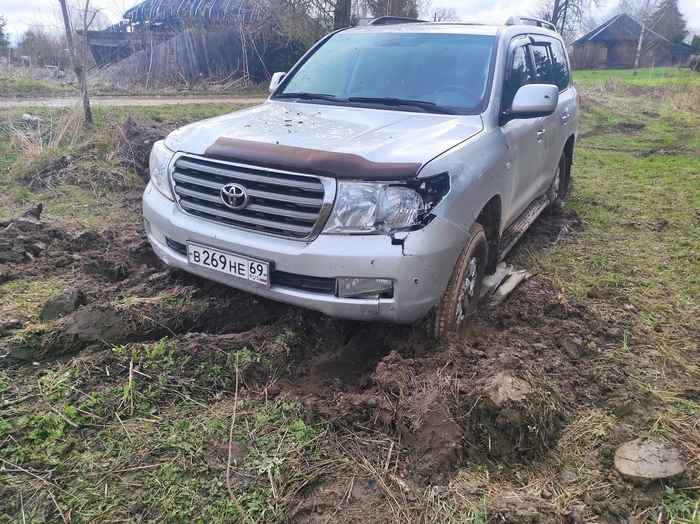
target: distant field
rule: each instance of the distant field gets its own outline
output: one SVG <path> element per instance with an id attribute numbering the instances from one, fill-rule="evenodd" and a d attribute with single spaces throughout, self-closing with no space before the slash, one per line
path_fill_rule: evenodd
<path id="1" fill-rule="evenodd" d="M 637 77 L 633 76 L 633 69 L 615 70 L 578 70 L 573 72 L 574 81 L 578 85 L 586 85 L 602 83 L 608 80 L 624 81 L 635 85 L 656 86 L 663 86 L 675 83 L 685 83 L 689 82 L 695 85 L 700 85 L 700 72 L 687 69 L 681 69 L 670 67 L 659 67 L 655 68 L 644 68 L 638 69 Z"/>

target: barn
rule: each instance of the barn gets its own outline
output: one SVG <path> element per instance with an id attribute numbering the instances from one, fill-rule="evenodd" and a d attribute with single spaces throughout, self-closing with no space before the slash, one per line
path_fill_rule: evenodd
<path id="1" fill-rule="evenodd" d="M 619 14 L 577 40 L 571 46 L 571 61 L 573 69 L 626 69 L 633 68 L 642 27 L 637 21 L 625 14 Z M 689 45 L 674 43 L 651 30 L 647 29 L 643 41 L 639 67 L 645 67 L 680 66 L 685 64 L 690 56 L 698 51 Z"/>
<path id="2" fill-rule="evenodd" d="M 291 4 L 277 0 L 147 0 L 124 12 L 122 21 L 102 31 L 86 31 L 84 35 L 97 65 L 105 70 L 99 75 L 103 81 L 115 84 L 127 82 L 153 87 L 179 85 L 190 86 L 199 79 L 218 79 L 245 77 L 257 81 L 268 78 L 272 72 L 288 69 L 309 45 L 301 35 L 309 35 L 313 38 L 325 29 L 314 26 L 313 20 L 301 13 L 294 12 Z"/>

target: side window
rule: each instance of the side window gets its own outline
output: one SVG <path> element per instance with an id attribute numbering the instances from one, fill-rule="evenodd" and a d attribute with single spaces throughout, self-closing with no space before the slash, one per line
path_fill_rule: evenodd
<path id="1" fill-rule="evenodd" d="M 533 53 L 537 82 L 543 84 L 550 84 L 554 83 L 553 68 L 550 54 L 549 45 L 532 45 L 531 48 Z"/>
<path id="2" fill-rule="evenodd" d="M 504 86 L 502 102 L 502 111 L 506 111 L 510 108 L 516 93 L 521 86 L 533 83 L 533 77 L 528 58 L 527 46 L 520 46 L 514 51 L 508 76 Z"/>
<path id="3" fill-rule="evenodd" d="M 565 51 L 561 41 L 553 39 L 552 44 L 550 47 L 553 57 L 554 62 L 553 66 L 554 80 L 560 91 L 567 89 L 569 85 L 569 73 Z"/>

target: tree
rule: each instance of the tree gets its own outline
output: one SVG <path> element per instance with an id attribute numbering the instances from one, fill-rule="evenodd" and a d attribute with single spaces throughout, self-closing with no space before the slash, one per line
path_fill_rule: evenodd
<path id="1" fill-rule="evenodd" d="M 87 82 L 85 70 L 86 58 L 86 52 L 85 45 L 83 45 L 80 61 L 76 55 L 71 22 L 66 0 L 59 0 L 61 8 L 68 46 L 72 65 L 77 77 L 83 105 L 84 115 L 84 123 L 86 127 L 91 127 L 93 122 L 87 86 Z M 83 27 L 86 32 L 95 16 L 90 17 L 90 13 L 89 6 L 90 0 L 85 0 L 85 5 L 83 13 Z"/>
<path id="2" fill-rule="evenodd" d="M 455 7 L 437 7 L 432 10 L 429 19 L 435 22 L 459 22 L 462 20 L 459 16 Z"/>
<path id="3" fill-rule="evenodd" d="M 637 76 L 640 59 L 644 45 L 644 38 L 650 30 L 664 37 L 673 42 L 681 42 L 688 34 L 686 24 L 678 9 L 677 0 L 619 0 L 618 11 L 627 14 L 633 18 L 641 25 L 641 29 L 636 52 L 633 76 Z"/>
<path id="4" fill-rule="evenodd" d="M 18 45 L 18 52 L 20 56 L 28 56 L 32 64 L 39 66 L 46 65 L 60 65 L 67 57 L 63 52 L 66 48 L 65 34 L 61 38 L 61 34 L 54 30 L 46 27 L 37 25 L 29 27 L 21 36 Z"/>
<path id="5" fill-rule="evenodd" d="M 633 72 L 633 76 L 637 76 L 641 56 L 643 47 L 644 39 L 648 30 L 653 29 L 654 15 L 659 11 L 661 4 L 661 0 L 622 0 L 620 6 L 641 24 L 641 29 L 636 52 Z"/>
<path id="6" fill-rule="evenodd" d="M 10 46 L 10 42 L 6 33 L 6 25 L 7 23 L 4 16 L 0 16 L 0 56 L 6 56 L 9 50 Z"/>
<path id="7" fill-rule="evenodd" d="M 688 34 L 686 22 L 679 10 L 677 0 L 664 0 L 656 11 L 651 16 L 653 27 L 653 31 L 666 38 L 671 42 L 680 43 L 685 39 Z"/>
<path id="8" fill-rule="evenodd" d="M 334 9 L 334 25 L 333 29 L 336 30 L 348 27 L 350 26 L 351 14 L 351 0 L 337 0 Z"/>
<path id="9" fill-rule="evenodd" d="M 696 49 L 700 50 L 700 35 L 696 34 L 693 37 L 690 45 Z"/>
<path id="10" fill-rule="evenodd" d="M 579 34 L 581 28 L 591 16 L 591 11 L 595 8 L 600 8 L 605 2 L 605 0 L 537 0 L 532 15 L 550 22 L 555 26 L 565 39 L 570 40 L 574 35 Z"/>
<path id="11" fill-rule="evenodd" d="M 377 17 L 389 16 L 411 18 L 417 18 L 419 13 L 419 6 L 417 0 L 367 0 L 367 5 L 372 16 Z"/>

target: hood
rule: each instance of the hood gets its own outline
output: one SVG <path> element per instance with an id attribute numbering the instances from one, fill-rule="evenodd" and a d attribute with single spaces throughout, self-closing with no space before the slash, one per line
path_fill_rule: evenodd
<path id="1" fill-rule="evenodd" d="M 407 178 L 415 175 L 425 163 L 479 132 L 484 128 L 480 116 L 440 115 L 389 110 L 274 101 L 270 100 L 259 106 L 188 125 L 171 133 L 165 143 L 171 150 L 258 165 L 345 178 Z"/>

